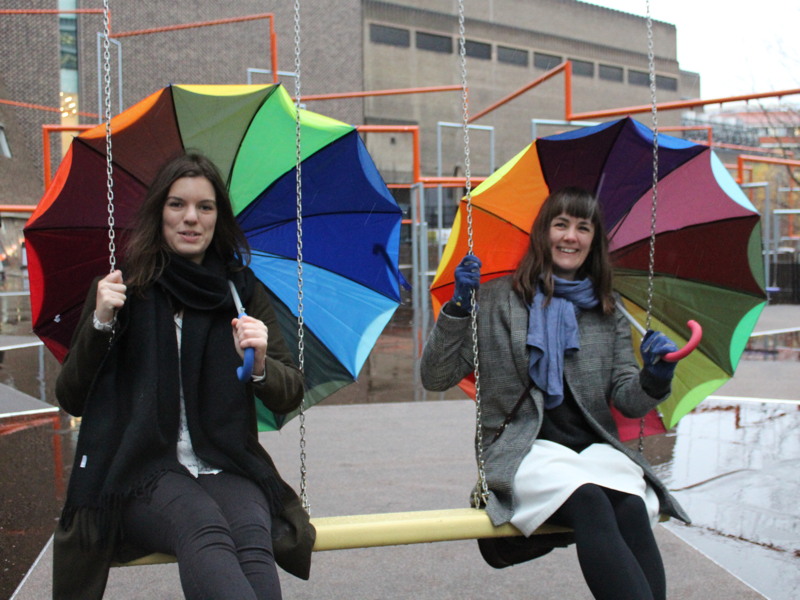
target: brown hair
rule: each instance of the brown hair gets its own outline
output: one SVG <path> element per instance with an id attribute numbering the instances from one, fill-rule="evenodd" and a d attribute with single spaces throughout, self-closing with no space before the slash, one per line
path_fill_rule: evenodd
<path id="1" fill-rule="evenodd" d="M 169 259 L 170 250 L 163 238 L 162 225 L 163 208 L 170 188 L 175 181 L 184 177 L 205 177 L 214 188 L 217 207 L 217 219 L 211 245 L 226 263 L 236 258 L 242 265 L 249 263 L 250 247 L 235 218 L 226 186 L 216 166 L 207 157 L 195 152 L 187 152 L 176 157 L 165 164 L 155 177 L 137 214 L 132 231 L 128 234 L 125 246 L 125 274 L 126 284 L 140 292 L 159 277 Z"/>
<path id="2" fill-rule="evenodd" d="M 552 298 L 554 290 L 552 257 L 550 243 L 550 227 L 553 219 L 564 213 L 573 217 L 590 220 L 594 227 L 594 235 L 588 256 L 578 272 L 576 277 L 592 279 L 604 314 L 611 314 L 614 310 L 614 301 L 612 289 L 613 273 L 608 248 L 608 243 L 600 207 L 595 197 L 588 191 L 574 187 L 567 187 L 552 193 L 544 202 L 535 220 L 530 233 L 530 244 L 513 275 L 513 287 L 523 298 L 527 304 L 532 303 L 540 278 L 546 299 L 545 306 Z"/>

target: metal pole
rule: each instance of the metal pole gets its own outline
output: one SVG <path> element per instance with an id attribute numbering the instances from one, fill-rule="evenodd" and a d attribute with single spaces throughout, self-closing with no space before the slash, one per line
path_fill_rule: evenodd
<path id="1" fill-rule="evenodd" d="M 424 296 L 427 292 L 424 274 L 426 270 L 427 259 L 426 244 L 427 231 L 424 227 L 420 215 L 423 202 L 424 187 L 420 182 L 411 186 L 410 192 L 412 250 L 412 329 L 414 376 L 414 401 L 420 401 L 425 400 L 425 391 L 421 384 L 419 372 L 419 364 L 421 356 L 421 346 L 427 334 L 427 328 L 426 309 L 424 303 Z"/>
<path id="2" fill-rule="evenodd" d="M 762 233 L 763 256 L 765 277 L 766 286 L 770 287 L 770 268 L 771 256 L 777 252 L 777 247 L 772 248 L 771 231 L 771 205 L 770 184 L 767 182 L 759 182 L 755 183 L 746 183 L 740 184 L 740 188 L 744 189 L 759 188 L 763 188 L 765 192 L 763 213 L 762 214 L 762 219 L 764 226 Z"/>

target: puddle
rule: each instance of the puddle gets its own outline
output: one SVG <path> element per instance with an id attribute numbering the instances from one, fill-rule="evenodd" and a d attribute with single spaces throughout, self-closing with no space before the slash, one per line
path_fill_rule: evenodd
<path id="1" fill-rule="evenodd" d="M 800 404 L 754 403 L 737 404 L 707 400 L 678 424 L 672 458 L 659 466 L 662 475 L 694 522 L 689 526 L 670 521 L 668 528 L 772 600 L 788 600 L 800 597 L 800 504 L 796 501 L 800 494 Z"/>

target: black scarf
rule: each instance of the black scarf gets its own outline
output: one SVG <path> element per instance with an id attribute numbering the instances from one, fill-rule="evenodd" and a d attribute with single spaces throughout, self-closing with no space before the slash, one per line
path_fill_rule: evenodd
<path id="1" fill-rule="evenodd" d="M 202 266 L 173 254 L 162 275 L 141 297 L 131 294 L 118 316 L 118 325 L 107 354 L 97 372 L 83 414 L 75 460 L 61 523 L 67 529 L 77 510 L 87 510 L 94 515 L 98 529 L 115 537 L 119 526 L 120 507 L 128 497 L 147 495 L 164 472 L 183 470 L 175 455 L 179 426 L 179 370 L 182 378 L 187 419 L 195 454 L 214 467 L 251 478 L 263 489 L 274 515 L 281 511 L 281 482 L 258 442 L 252 388 L 236 378 L 236 368 L 242 362 L 234 347 L 230 321 L 237 314 L 226 282 L 231 278 L 245 303 L 251 297 L 256 281 L 250 269 L 231 271 L 214 252 L 209 252 Z M 180 308 L 184 310 L 180 359 L 179 363 L 174 315 Z"/>

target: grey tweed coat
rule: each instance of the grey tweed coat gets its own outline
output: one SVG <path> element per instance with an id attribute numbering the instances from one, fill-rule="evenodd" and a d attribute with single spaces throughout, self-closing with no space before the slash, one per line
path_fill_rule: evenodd
<path id="1" fill-rule="evenodd" d="M 522 460 L 530 450 L 540 428 L 544 405 L 542 392 L 534 386 L 514 418 L 495 443 L 490 442 L 530 382 L 528 370 L 529 354 L 526 343 L 528 324 L 528 308 L 513 290 L 510 275 L 482 284 L 478 294 L 478 337 L 485 468 L 490 495 L 486 509 L 493 523 L 499 525 L 510 521 L 514 511 L 512 488 L 513 478 Z M 582 312 L 578 319 L 581 349 L 565 359 L 564 370 L 566 382 L 590 425 L 604 440 L 640 465 L 659 499 L 661 512 L 689 523 L 688 516 L 658 478 L 643 456 L 621 443 L 609 406 L 610 401 L 626 416 L 636 418 L 643 416 L 667 397 L 651 398 L 642 387 L 648 387 L 648 374 L 638 368 L 633 351 L 629 325 L 620 312 L 607 316 L 596 310 Z M 442 311 L 425 345 L 421 362 L 421 378 L 425 389 L 445 392 L 474 370 L 471 319 L 454 317 Z"/>

